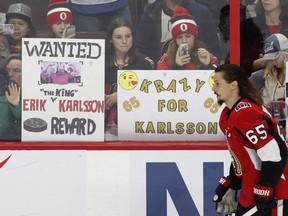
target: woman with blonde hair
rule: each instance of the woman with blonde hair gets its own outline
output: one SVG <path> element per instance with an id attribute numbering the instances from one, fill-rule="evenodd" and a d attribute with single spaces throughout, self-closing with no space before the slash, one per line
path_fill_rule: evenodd
<path id="1" fill-rule="evenodd" d="M 250 78 L 253 84 L 262 92 L 262 96 L 264 104 L 275 118 L 279 121 L 280 127 L 282 127 L 284 132 L 286 122 L 282 119 L 286 119 L 285 110 L 286 105 L 284 104 L 285 98 L 285 91 L 286 87 L 285 83 L 286 75 L 286 63 L 288 60 L 288 41 L 287 37 L 279 33 L 275 33 L 277 34 L 273 34 L 266 39 L 264 43 L 264 54 L 263 58 L 267 63 L 266 67 L 253 73 Z"/>
<path id="2" fill-rule="evenodd" d="M 264 60 L 267 61 L 267 66 L 264 68 L 255 72 L 251 74 L 250 80 L 256 85 L 258 89 L 262 91 L 263 95 L 264 104 L 268 104 L 272 100 L 277 100 L 285 98 L 285 87 L 286 67 L 286 63 L 288 60 L 288 39 L 282 34 L 278 33 L 270 36 L 265 40 L 264 47 Z"/>
<path id="3" fill-rule="evenodd" d="M 286 67 L 286 63 L 288 59 L 288 50 L 286 50 L 280 52 L 278 57 L 274 60 L 268 61 L 266 68 L 264 69 L 265 87 L 263 90 L 263 98 L 265 103 L 269 103 L 272 100 L 278 100 L 284 98 L 285 98 L 285 87 Z"/>

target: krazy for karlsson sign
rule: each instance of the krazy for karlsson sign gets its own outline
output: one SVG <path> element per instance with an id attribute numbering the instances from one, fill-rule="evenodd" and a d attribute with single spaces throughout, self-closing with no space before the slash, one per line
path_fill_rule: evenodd
<path id="1" fill-rule="evenodd" d="M 139 71 L 135 70 L 127 71 L 118 71 L 118 140 L 144 140 L 175 141 L 193 141 L 204 140 L 209 141 L 224 140 L 224 137 L 219 127 L 218 121 L 222 109 L 217 102 L 215 94 L 211 90 L 213 83 L 213 70 L 179 71 L 163 71 L 159 70 L 145 71 Z"/>
<path id="2" fill-rule="evenodd" d="M 22 141 L 104 141 L 104 113 L 105 109 L 104 98 L 104 40 L 58 39 L 35 38 L 31 39 L 26 38 L 22 42 Z"/>

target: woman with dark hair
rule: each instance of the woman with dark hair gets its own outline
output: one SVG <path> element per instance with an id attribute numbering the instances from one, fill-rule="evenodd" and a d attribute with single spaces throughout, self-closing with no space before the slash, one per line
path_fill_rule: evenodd
<path id="1" fill-rule="evenodd" d="M 198 39 L 198 28 L 196 23 L 186 9 L 182 7 L 175 8 L 174 15 L 170 18 L 171 26 L 171 31 L 173 38 L 169 43 L 167 51 L 163 55 L 157 64 L 157 70 L 185 70 L 208 69 L 215 69 L 215 64 L 219 64 L 217 58 L 211 54 L 208 50 L 204 48 L 204 44 Z"/>
<path id="2" fill-rule="evenodd" d="M 226 107 L 223 109 L 219 120 L 219 124 L 222 131 L 226 136 L 227 145 L 232 158 L 229 175 L 221 178 L 215 192 L 213 200 L 216 204 L 216 210 L 220 213 L 231 214 L 236 212 L 235 216 L 249 215 L 270 216 L 279 215 L 284 216 L 288 215 L 288 184 L 287 147 L 285 142 L 280 133 L 277 121 L 272 118 L 270 114 L 263 105 L 261 94 L 249 80 L 243 69 L 236 65 L 230 64 L 221 65 L 215 70 L 213 90 L 217 98 L 219 104 L 225 103 Z M 235 205 L 236 200 L 235 191 L 240 191 L 239 202 Z M 227 208 L 230 211 L 226 212 Z"/>
<path id="3" fill-rule="evenodd" d="M 106 120 L 107 126 L 117 126 L 117 121 L 116 110 L 114 110 L 117 105 L 117 70 L 151 70 L 155 67 L 151 59 L 138 52 L 135 47 L 134 38 L 135 38 L 132 25 L 126 20 L 122 18 L 115 18 L 110 24 L 107 31 L 106 44 L 105 51 L 106 49 L 105 58 L 105 84 L 106 104 L 109 108 L 109 114 L 115 113 L 112 117 L 108 115 Z"/>
<path id="4" fill-rule="evenodd" d="M 32 25 L 32 21 L 31 8 L 26 5 L 21 3 L 16 3 L 18 4 L 14 4 L 10 5 L 6 14 L 6 18 L 5 23 L 8 24 L 12 24 L 14 27 L 14 33 L 12 34 L 5 35 L 8 41 L 11 53 L 21 53 L 22 39 L 22 38 L 26 37 L 27 38 L 35 38 L 36 36 L 36 32 L 34 26 Z"/>
<path id="5" fill-rule="evenodd" d="M 272 34 L 279 33 L 281 33 L 288 37 L 288 12 L 284 12 L 288 9 L 288 1 L 286 0 L 270 0 L 269 2 L 266 0 L 262 0 L 257 3 L 255 10 L 257 15 L 254 19 L 255 24 L 256 24 L 261 31 L 264 39 L 265 39 Z"/>

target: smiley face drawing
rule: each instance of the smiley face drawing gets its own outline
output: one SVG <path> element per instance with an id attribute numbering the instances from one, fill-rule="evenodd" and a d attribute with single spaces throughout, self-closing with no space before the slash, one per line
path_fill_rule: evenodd
<path id="1" fill-rule="evenodd" d="M 211 88 L 212 88 L 214 84 L 214 80 L 215 72 L 213 72 L 209 77 L 209 84 Z"/>
<path id="2" fill-rule="evenodd" d="M 122 88 L 126 90 L 130 90 L 135 88 L 137 86 L 138 82 L 138 78 L 137 74 L 132 71 L 125 71 L 122 73 L 121 74 L 119 78 L 119 83 Z"/>

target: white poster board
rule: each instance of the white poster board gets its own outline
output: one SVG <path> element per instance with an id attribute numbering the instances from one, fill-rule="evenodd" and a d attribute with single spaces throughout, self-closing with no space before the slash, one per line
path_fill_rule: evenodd
<path id="1" fill-rule="evenodd" d="M 218 121 L 222 109 L 217 102 L 216 97 L 211 89 L 213 84 L 213 70 L 179 71 L 138 71 L 118 71 L 118 140 L 138 140 L 183 141 L 201 141 L 205 140 L 209 141 L 224 140 L 224 136 L 219 127 Z"/>
<path id="2" fill-rule="evenodd" d="M 104 113 L 105 109 L 104 96 L 104 40 L 71 39 L 67 40 L 59 39 L 45 39 L 47 38 L 31 39 L 26 38 L 22 43 L 22 107 L 22 141 L 104 141 Z"/>

